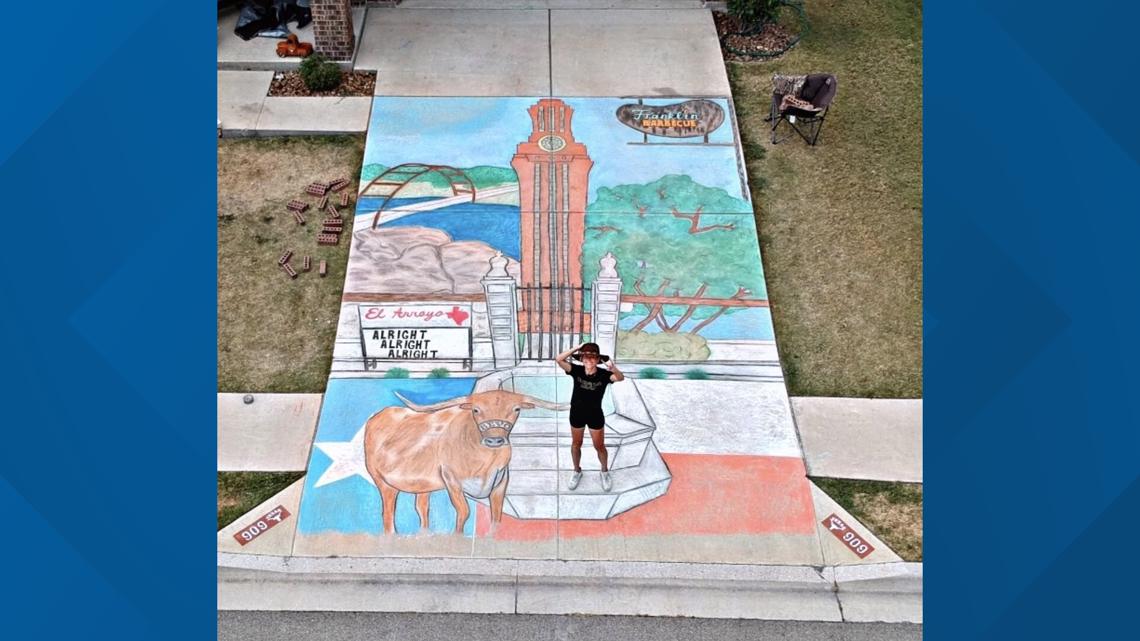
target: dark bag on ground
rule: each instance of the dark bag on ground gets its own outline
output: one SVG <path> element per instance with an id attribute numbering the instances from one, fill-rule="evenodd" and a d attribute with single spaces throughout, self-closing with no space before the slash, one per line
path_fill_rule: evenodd
<path id="1" fill-rule="evenodd" d="M 286 25 L 285 17 L 296 9 L 293 2 L 284 2 L 280 0 L 248 0 L 242 5 L 234 33 L 244 40 L 249 40 L 257 36 L 279 38 L 286 38 L 290 33 Z"/>

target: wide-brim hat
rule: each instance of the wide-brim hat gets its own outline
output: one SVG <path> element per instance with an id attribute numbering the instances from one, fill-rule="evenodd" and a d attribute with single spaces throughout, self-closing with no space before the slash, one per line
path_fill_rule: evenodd
<path id="1" fill-rule="evenodd" d="M 572 357 L 578 360 L 582 360 L 582 356 L 589 354 L 597 355 L 600 362 L 606 362 L 610 360 L 609 356 L 600 353 L 599 348 L 596 343 L 587 343 L 579 350 L 575 351 L 572 355 Z"/>

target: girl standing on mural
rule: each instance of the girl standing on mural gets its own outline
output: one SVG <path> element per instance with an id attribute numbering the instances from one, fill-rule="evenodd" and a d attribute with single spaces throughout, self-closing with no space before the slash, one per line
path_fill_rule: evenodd
<path id="1" fill-rule="evenodd" d="M 608 455 L 604 441 L 604 416 L 602 401 L 608 384 L 622 381 L 625 377 L 609 357 L 601 354 L 597 344 L 590 342 L 563 352 L 556 357 L 556 362 L 563 371 L 575 379 L 571 401 L 570 420 L 572 436 L 571 454 L 575 470 L 569 484 L 569 490 L 575 490 L 581 481 L 582 471 L 580 466 L 581 450 L 585 429 L 589 427 L 592 441 L 601 465 L 600 477 L 603 490 L 607 492 L 611 490 L 612 484 L 608 467 Z M 571 357 L 581 361 L 581 365 L 568 362 Z M 599 363 L 608 362 L 608 368 L 599 368 Z"/>

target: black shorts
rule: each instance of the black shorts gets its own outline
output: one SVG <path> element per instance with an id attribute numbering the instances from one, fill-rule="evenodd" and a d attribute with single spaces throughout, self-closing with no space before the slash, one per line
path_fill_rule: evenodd
<path id="1" fill-rule="evenodd" d="M 571 407 L 569 416 L 569 420 L 571 427 L 576 428 L 588 427 L 592 430 L 600 430 L 604 428 L 604 413 L 600 407 L 596 408 L 579 408 Z"/>

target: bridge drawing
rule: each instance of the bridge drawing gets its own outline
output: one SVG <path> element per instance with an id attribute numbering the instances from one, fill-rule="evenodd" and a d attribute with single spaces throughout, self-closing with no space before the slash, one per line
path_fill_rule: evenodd
<path id="1" fill-rule="evenodd" d="M 507 185 L 481 190 L 475 195 L 462 195 L 439 198 L 413 204 L 387 209 L 378 209 L 357 214 L 356 220 L 372 217 L 371 228 L 376 228 L 385 223 L 410 215 L 463 203 L 489 199 L 496 197 L 518 192 L 518 185 Z"/>
<path id="2" fill-rule="evenodd" d="M 519 191 L 517 185 L 511 185 L 481 190 L 477 190 L 472 179 L 461 169 L 445 165 L 433 165 L 417 163 L 405 163 L 388 168 L 370 181 L 360 192 L 359 197 L 379 197 L 383 199 L 375 210 L 356 217 L 373 215 L 372 228 L 376 228 L 384 223 L 412 214 L 466 202 L 474 202 Z M 410 184 L 433 173 L 447 180 L 452 196 L 390 209 L 387 208 L 391 201 Z"/>

